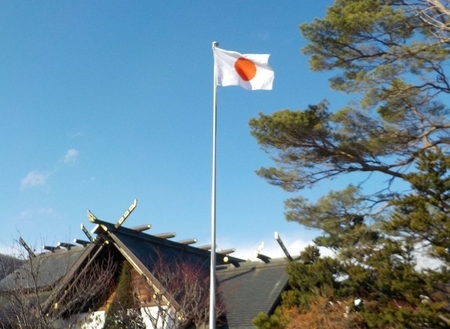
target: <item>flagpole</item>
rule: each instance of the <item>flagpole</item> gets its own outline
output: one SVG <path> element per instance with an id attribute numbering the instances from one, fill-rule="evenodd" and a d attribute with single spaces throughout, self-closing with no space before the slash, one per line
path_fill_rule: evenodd
<path id="1" fill-rule="evenodd" d="M 210 253 L 211 257 L 210 270 L 210 299 L 209 322 L 209 329 L 216 329 L 215 312 L 215 308 L 216 300 L 215 302 L 216 284 L 215 280 L 216 258 L 216 146 L 217 124 L 217 96 L 216 73 L 214 68 L 213 97 L 213 134 L 212 138 L 213 142 L 212 151 L 212 186 L 211 209 L 211 248 Z M 213 42 L 212 47 L 213 51 L 218 46 L 218 42 Z"/>

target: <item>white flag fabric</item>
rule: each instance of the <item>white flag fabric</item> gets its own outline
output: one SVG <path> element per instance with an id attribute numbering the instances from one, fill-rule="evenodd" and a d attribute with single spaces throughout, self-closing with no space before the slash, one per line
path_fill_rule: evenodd
<path id="1" fill-rule="evenodd" d="M 215 86 L 225 86 L 238 85 L 249 90 L 271 90 L 273 85 L 274 73 L 273 69 L 268 64 L 269 54 L 242 54 L 232 51 L 228 51 L 215 47 L 213 48 L 214 60 Z"/>

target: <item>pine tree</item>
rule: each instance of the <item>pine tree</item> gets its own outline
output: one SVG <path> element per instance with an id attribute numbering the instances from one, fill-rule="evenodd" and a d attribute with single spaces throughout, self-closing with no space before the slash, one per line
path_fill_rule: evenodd
<path id="1" fill-rule="evenodd" d="M 338 317 L 325 321 L 316 310 L 330 302 L 348 307 L 346 328 L 447 328 L 450 324 L 448 307 L 450 244 L 449 194 L 450 130 L 449 109 L 444 96 L 450 92 L 450 82 L 448 78 L 450 10 L 446 2 L 438 0 L 406 1 L 402 0 L 335 0 L 324 18 L 300 25 L 301 32 L 309 43 L 303 50 L 310 58 L 311 69 L 317 71 L 333 71 L 336 75 L 329 80 L 331 88 L 354 96 L 349 106 L 335 110 L 325 101 L 302 110 L 282 110 L 269 115 L 262 114 L 250 121 L 251 132 L 261 146 L 275 161 L 275 166 L 258 170 L 258 174 L 272 184 L 291 192 L 313 187 L 322 181 L 346 175 L 351 184 L 338 191 L 331 191 L 315 202 L 297 196 L 286 201 L 286 219 L 322 232 L 314 241 L 317 246 L 327 247 L 335 253 L 335 258 L 321 257 L 314 248 L 308 248 L 301 256 L 301 260 L 288 266 L 291 288 L 284 296 L 276 317 L 259 316 L 257 321 L 261 327 L 284 325 L 295 327 L 295 321 L 303 327 L 342 327 Z M 429 259 L 441 262 L 441 267 L 419 269 L 418 249 L 423 249 Z M 337 306 L 328 312 L 343 312 Z"/>
<path id="2" fill-rule="evenodd" d="M 125 329 L 129 328 L 138 329 L 145 329 L 146 327 L 144 323 L 139 309 L 134 296 L 132 287 L 131 266 L 125 259 L 123 262 L 118 284 L 114 298 L 106 313 L 105 322 L 103 328 L 106 329 Z"/>

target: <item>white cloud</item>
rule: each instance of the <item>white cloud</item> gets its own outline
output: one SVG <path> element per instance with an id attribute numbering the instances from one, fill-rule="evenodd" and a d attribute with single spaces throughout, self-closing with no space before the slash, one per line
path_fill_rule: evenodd
<path id="1" fill-rule="evenodd" d="M 49 173 L 45 173 L 34 171 L 30 171 L 21 181 L 20 190 L 24 190 L 28 188 L 44 185 L 45 185 L 47 180 L 49 176 Z"/>
<path id="2" fill-rule="evenodd" d="M 20 190 L 22 191 L 29 188 L 39 186 L 46 185 L 48 179 L 50 175 L 50 172 L 40 172 L 33 170 L 28 173 L 21 181 L 20 186 Z M 79 151 L 75 149 L 69 149 L 65 154 L 59 161 L 67 164 L 75 163 L 77 160 L 79 155 Z"/>
<path id="3" fill-rule="evenodd" d="M 56 214 L 54 209 L 49 207 L 45 208 L 29 209 L 21 211 L 19 216 L 21 219 L 30 217 L 34 215 L 44 215 L 55 216 Z"/>
<path id="4" fill-rule="evenodd" d="M 61 160 L 63 163 L 67 164 L 76 162 L 77 159 L 79 154 L 79 151 L 75 149 L 69 149 Z"/>
<path id="5" fill-rule="evenodd" d="M 282 241 L 292 258 L 296 259 L 307 246 L 314 244 L 312 240 L 303 240 L 298 238 L 298 234 L 290 232 L 279 232 L 279 235 Z M 232 254 L 232 256 L 246 260 L 252 258 L 257 247 L 261 244 L 262 240 L 253 240 L 241 242 L 237 244 L 232 242 L 226 241 L 224 245 L 220 244 L 219 249 L 223 246 L 224 250 L 228 247 L 236 247 L 236 252 Z M 259 252 L 262 254 L 274 259 L 277 258 L 282 258 L 286 257 L 280 245 L 275 239 L 273 234 L 269 234 L 264 240 L 264 248 Z M 321 256 L 335 257 L 335 254 L 327 248 L 319 247 Z"/>
<path id="6" fill-rule="evenodd" d="M 293 258 L 298 257 L 301 251 L 307 246 L 313 242 L 309 241 L 304 241 L 298 238 L 293 235 L 285 234 L 281 233 L 280 235 L 285 246 L 288 251 Z M 261 240 L 257 241 L 249 241 L 242 243 L 238 245 L 235 244 L 236 252 L 231 255 L 238 258 L 246 259 L 250 259 L 254 253 L 257 247 L 261 244 Z M 262 254 L 268 256 L 272 258 L 281 258 L 286 257 L 282 249 L 278 243 L 272 235 L 270 236 L 272 237 L 264 241 L 264 248 L 259 252 Z"/>
<path id="7" fill-rule="evenodd" d="M 259 261 L 258 259 L 252 259 L 253 256 L 257 247 L 259 247 L 262 241 L 253 239 L 250 241 L 244 241 L 238 244 L 229 241 L 221 242 L 218 249 L 232 247 L 236 247 L 236 252 L 232 253 L 231 256 L 246 260 Z M 445 264 L 439 260 L 428 255 L 429 249 L 422 244 L 417 244 L 415 250 L 414 255 L 417 261 L 416 270 L 432 269 L 437 270 Z M 312 245 L 314 244 L 312 240 L 306 241 L 298 239 L 295 233 L 283 232 L 280 236 L 287 250 L 294 259 L 298 258 L 300 254 L 308 245 Z M 272 237 L 264 241 L 264 248 L 259 252 L 262 254 L 268 256 L 273 259 L 286 257 L 283 251 L 277 241 Z M 330 249 L 322 247 L 319 247 L 321 257 L 336 257 L 336 254 Z"/>
<path id="8" fill-rule="evenodd" d="M 72 133 L 69 134 L 69 137 L 74 138 L 76 138 L 84 136 L 84 132 L 85 131 L 82 130 Z"/>

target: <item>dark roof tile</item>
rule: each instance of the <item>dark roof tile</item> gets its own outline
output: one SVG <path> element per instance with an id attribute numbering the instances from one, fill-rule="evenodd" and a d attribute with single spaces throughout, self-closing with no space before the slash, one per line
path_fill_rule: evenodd
<path id="1" fill-rule="evenodd" d="M 285 270 L 287 262 L 285 259 L 273 259 L 270 263 L 254 262 L 245 262 L 238 268 L 230 266 L 219 268 L 216 273 L 219 284 L 218 288 L 221 294 L 227 308 L 226 313 L 227 327 L 236 329 L 239 328 L 253 328 L 252 321 L 261 311 L 269 315 L 278 304 L 281 293 L 286 287 L 288 282 L 288 276 Z"/>
<path id="2" fill-rule="evenodd" d="M 35 257 L 30 258 L 20 267 L 0 281 L 0 290 L 11 290 L 37 286 L 37 287 L 41 288 L 54 285 L 57 281 L 63 277 L 85 250 L 82 246 L 68 250 L 63 249 L 53 252 L 49 252 L 43 253 Z"/>

